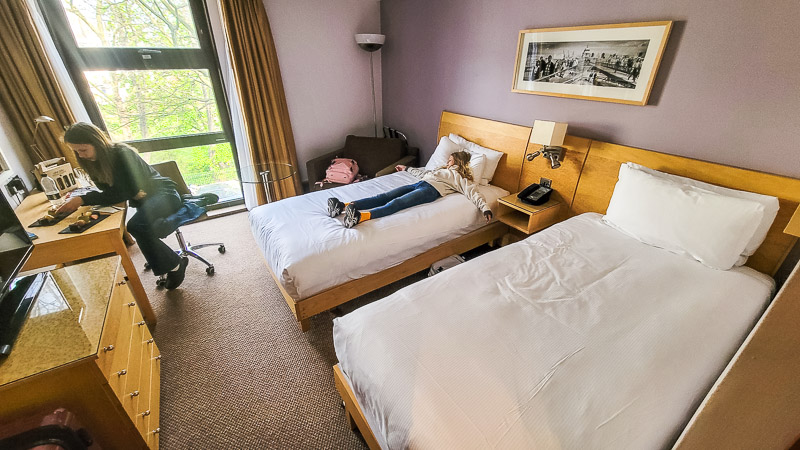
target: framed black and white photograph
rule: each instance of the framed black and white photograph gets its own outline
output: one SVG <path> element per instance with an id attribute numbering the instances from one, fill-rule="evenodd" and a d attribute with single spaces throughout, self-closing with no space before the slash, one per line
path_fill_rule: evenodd
<path id="1" fill-rule="evenodd" d="M 666 44 L 672 25 L 671 21 L 520 30 L 512 92 L 622 103 L 636 105 L 646 105 Z"/>

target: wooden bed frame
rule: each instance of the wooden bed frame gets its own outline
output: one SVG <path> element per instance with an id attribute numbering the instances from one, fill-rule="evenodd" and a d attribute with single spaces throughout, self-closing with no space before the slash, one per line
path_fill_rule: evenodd
<path id="1" fill-rule="evenodd" d="M 795 420 L 800 414 L 800 382 L 795 381 L 800 371 L 800 359 L 797 355 L 800 342 L 797 320 L 800 314 L 800 263 L 787 281 L 737 352 L 684 429 L 675 446 L 682 449 L 790 447 L 800 437 L 800 424 Z M 588 152 L 570 155 L 568 149 L 564 166 L 569 168 L 557 181 L 555 171 L 548 172 L 543 160 L 537 168 L 523 167 L 520 186 L 537 181 L 539 176 L 554 177 L 554 186 L 560 180 L 559 193 L 563 201 L 570 205 L 565 217 L 588 212 L 605 213 L 616 183 L 620 164 L 630 161 L 658 170 L 726 187 L 779 197 L 780 210 L 764 242 L 755 254 L 748 259 L 747 265 L 764 273 L 774 275 L 796 242 L 800 233 L 800 180 L 661 153 L 597 141 L 575 139 L 566 141 L 580 149 L 587 142 Z M 343 400 L 351 428 L 357 427 L 371 450 L 380 448 L 346 377 L 337 364 L 334 368 L 335 384 Z"/>
<path id="2" fill-rule="evenodd" d="M 310 317 L 340 305 L 362 295 L 411 275 L 425 269 L 435 262 L 451 255 L 463 253 L 484 244 L 496 241 L 506 234 L 508 229 L 506 225 L 496 221 L 455 239 L 442 244 L 386 270 L 338 285 L 309 297 L 297 300 L 288 294 L 265 260 L 266 267 L 298 322 L 300 329 L 305 332 L 310 328 Z M 510 192 L 517 192 L 521 175 L 521 170 L 527 149 L 531 128 L 444 111 L 441 116 L 438 133 L 439 138 L 450 133 L 456 133 L 468 140 L 505 153 L 499 163 L 491 183 Z"/>

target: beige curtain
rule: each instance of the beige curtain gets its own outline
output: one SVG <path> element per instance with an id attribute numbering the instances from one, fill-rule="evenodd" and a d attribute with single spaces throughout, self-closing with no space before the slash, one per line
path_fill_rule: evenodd
<path id="1" fill-rule="evenodd" d="M 46 56 L 44 48 L 24 0 L 1 0 L 0 5 L 0 68 L 0 105 L 9 117 L 12 126 L 22 141 L 32 161 L 37 164 L 41 160 L 29 146 L 32 142 L 34 127 L 34 118 L 43 115 L 52 117 L 55 122 L 41 124 L 37 133 L 36 144 L 46 159 L 63 156 L 76 168 L 77 162 L 73 152 L 61 142 L 64 127 L 75 122 L 75 117 L 69 108 L 64 95 L 55 78 L 54 72 Z"/>
<path id="2" fill-rule="evenodd" d="M 261 0 L 220 0 L 223 22 L 227 32 L 229 51 L 241 104 L 246 130 L 255 164 L 274 163 L 289 163 L 295 168 L 295 176 L 273 184 L 273 201 L 302 193 L 294 140 L 277 56 L 265 8 Z M 258 204 L 266 203 L 265 191 L 261 186 L 258 191 Z"/>

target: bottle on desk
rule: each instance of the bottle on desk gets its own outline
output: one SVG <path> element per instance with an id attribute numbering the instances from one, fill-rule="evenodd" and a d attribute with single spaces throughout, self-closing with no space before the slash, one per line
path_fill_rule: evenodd
<path id="1" fill-rule="evenodd" d="M 52 206 L 60 206 L 63 202 L 62 197 L 56 183 L 52 178 L 45 174 L 41 179 L 41 184 L 45 194 Z"/>

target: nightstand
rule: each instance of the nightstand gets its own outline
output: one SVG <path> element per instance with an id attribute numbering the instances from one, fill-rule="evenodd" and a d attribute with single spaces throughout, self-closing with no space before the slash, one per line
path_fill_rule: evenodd
<path id="1" fill-rule="evenodd" d="M 521 201 L 515 193 L 499 199 L 498 202 L 499 206 L 497 214 L 498 220 L 508 225 L 512 228 L 528 235 L 545 228 L 555 223 L 559 220 L 559 216 L 561 209 L 561 202 L 557 200 L 551 200 L 544 204 L 537 206 L 528 204 Z"/>

